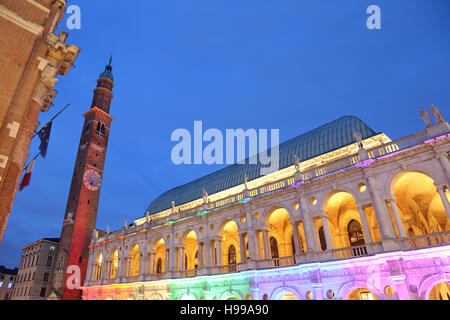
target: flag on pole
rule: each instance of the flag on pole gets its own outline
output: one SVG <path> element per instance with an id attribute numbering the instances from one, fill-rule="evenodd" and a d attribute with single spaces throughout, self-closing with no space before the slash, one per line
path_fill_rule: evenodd
<path id="1" fill-rule="evenodd" d="M 52 125 L 52 121 L 51 121 L 46 125 L 39 131 L 38 135 L 41 141 L 41 143 L 39 149 L 41 152 L 42 157 L 45 158 L 47 154 L 47 152 L 49 141 Z"/>
<path id="2" fill-rule="evenodd" d="M 27 166 L 26 171 L 21 184 L 20 187 L 20 191 L 21 191 L 30 184 L 31 175 L 33 171 L 36 160 L 35 159 Z"/>

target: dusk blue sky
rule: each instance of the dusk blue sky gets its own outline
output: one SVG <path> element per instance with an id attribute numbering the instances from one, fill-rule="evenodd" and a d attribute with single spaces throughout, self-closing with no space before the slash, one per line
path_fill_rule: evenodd
<path id="1" fill-rule="evenodd" d="M 280 129 L 280 143 L 344 115 L 357 115 L 377 132 L 385 132 L 392 140 L 423 130 L 425 124 L 419 117 L 419 107 L 434 103 L 450 119 L 450 0 L 340 0 L 180 0 L 96 1 L 74 0 L 68 3 L 80 6 L 82 14 L 82 30 L 70 30 L 67 42 L 81 47 L 81 52 L 68 76 L 59 78 L 56 88 L 59 92 L 50 113 L 41 114 L 40 120 L 43 125 L 68 102 L 72 106 L 54 123 L 47 158 L 38 160 L 28 188 L 18 194 L 0 250 L 0 265 L 18 267 L 22 247 L 44 237 L 59 237 L 84 118 L 82 114 L 90 108 L 96 81 L 112 53 L 115 84 L 111 113 L 116 119 L 112 124 L 96 228 L 105 230 L 108 224 L 113 231 L 122 228 L 124 219 L 130 222 L 144 215 L 149 203 L 166 190 L 196 179 L 222 167 L 205 165 L 177 166 L 171 162 L 171 133 L 178 128 L 192 129 L 194 120 L 202 120 L 204 128 L 232 129 L 236 128 Z M 373 31 L 366 28 L 366 8 L 372 4 L 380 5 L 382 12 L 382 29 Z M 39 142 L 36 138 L 29 151 L 34 156 L 38 151 Z M 60 27 L 66 31 L 66 17 Z"/>

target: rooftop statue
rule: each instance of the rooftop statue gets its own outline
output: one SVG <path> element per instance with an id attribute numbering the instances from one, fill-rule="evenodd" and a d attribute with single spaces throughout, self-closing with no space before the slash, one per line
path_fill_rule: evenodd
<path id="1" fill-rule="evenodd" d="M 430 118 L 430 116 L 423 108 L 422 106 L 420 109 L 420 117 L 425 121 L 426 125 L 427 128 L 431 126 L 432 126 L 432 122 Z"/>
<path id="2" fill-rule="evenodd" d="M 436 124 L 444 123 L 445 121 L 445 120 L 442 114 L 437 107 L 435 107 L 432 103 L 431 106 L 430 112 L 433 116 L 435 118 Z"/>
<path id="3" fill-rule="evenodd" d="M 295 161 L 295 167 L 298 173 L 299 171 L 300 173 L 300 160 L 297 155 L 294 155 Z"/>
<path id="4" fill-rule="evenodd" d="M 248 184 L 247 186 L 248 180 L 248 176 L 246 172 L 244 176 L 244 181 L 245 189 L 248 189 Z"/>
<path id="5" fill-rule="evenodd" d="M 206 190 L 204 188 L 203 191 L 203 200 L 205 204 L 208 203 L 208 194 Z"/>
<path id="6" fill-rule="evenodd" d="M 360 149 L 364 149 L 363 148 L 362 140 L 363 141 L 362 135 L 361 133 L 357 131 L 353 131 L 353 135 L 357 141 L 360 148 Z"/>

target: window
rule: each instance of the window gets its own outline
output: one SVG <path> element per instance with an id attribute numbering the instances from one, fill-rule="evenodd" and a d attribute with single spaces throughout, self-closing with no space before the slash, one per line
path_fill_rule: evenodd
<path id="1" fill-rule="evenodd" d="M 319 230 L 319 238 L 322 251 L 323 251 L 327 250 L 327 246 L 323 228 L 322 226 Z"/>
<path id="2" fill-rule="evenodd" d="M 375 300 L 373 294 L 370 292 L 361 292 L 360 295 L 361 300 Z"/>
<path id="3" fill-rule="evenodd" d="M 232 245 L 229 247 L 228 254 L 228 263 L 229 265 L 234 264 L 236 264 L 236 249 L 234 245 Z"/>
<path id="4" fill-rule="evenodd" d="M 105 125 L 103 123 L 99 122 L 97 124 L 96 133 L 101 136 L 104 137 L 105 135 Z"/>
<path id="5" fill-rule="evenodd" d="M 46 288 L 44 287 L 41 288 L 40 297 L 45 297 L 46 295 Z"/>
<path id="6" fill-rule="evenodd" d="M 13 285 L 13 284 L 11 281 L 8 285 L 8 289 L 11 289 Z"/>
<path id="7" fill-rule="evenodd" d="M 278 246 L 277 241 L 274 237 L 271 237 L 270 240 L 271 259 L 275 259 L 279 258 Z"/>
<path id="8" fill-rule="evenodd" d="M 0 281 L 0 289 L 3 285 L 3 281 Z"/>
<path id="9" fill-rule="evenodd" d="M 348 234 L 351 247 L 352 246 L 357 246 L 364 245 L 365 243 L 363 231 L 361 225 L 358 221 L 354 220 L 352 220 L 348 225 Z"/>
<path id="10" fill-rule="evenodd" d="M 45 273 L 44 276 L 44 277 L 43 281 L 47 282 L 49 278 L 49 273 Z"/>
<path id="11" fill-rule="evenodd" d="M 50 266 L 52 265 L 52 261 L 53 257 L 51 256 L 48 257 L 47 266 L 51 267 Z"/>
<path id="12" fill-rule="evenodd" d="M 158 274 L 162 273 L 162 262 L 161 258 L 159 258 L 157 264 L 156 273 L 158 273 Z"/>

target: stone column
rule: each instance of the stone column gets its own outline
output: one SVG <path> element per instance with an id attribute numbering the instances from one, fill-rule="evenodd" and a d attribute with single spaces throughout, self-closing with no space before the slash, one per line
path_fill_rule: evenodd
<path id="1" fill-rule="evenodd" d="M 307 247 L 307 251 L 310 252 L 318 251 L 317 243 L 316 238 L 316 232 L 317 234 L 316 228 L 307 210 L 307 205 L 304 196 L 300 196 L 300 201 L 302 218 L 303 222 L 305 237 L 305 239 Z"/>
<path id="2" fill-rule="evenodd" d="M 166 249 L 165 252 L 165 270 L 166 272 L 170 272 L 171 271 L 170 260 L 169 262 L 170 256 L 170 249 Z"/>
<path id="3" fill-rule="evenodd" d="M 143 280 L 143 275 L 144 277 L 147 273 L 147 265 L 148 251 L 147 253 L 148 247 L 148 241 L 146 238 L 145 241 L 143 248 L 142 256 L 143 258 L 140 264 L 140 270 L 139 275 L 141 275 Z"/>
<path id="4" fill-rule="evenodd" d="M 272 258 L 270 248 L 270 242 L 268 238 L 268 235 L 269 231 L 264 229 L 265 230 L 261 230 L 263 237 L 263 243 L 265 259 L 270 259 Z"/>
<path id="5" fill-rule="evenodd" d="M 92 279 L 93 261 L 94 260 L 93 255 L 94 257 L 93 249 L 89 249 L 89 252 L 88 265 L 86 277 L 84 285 L 87 286 L 89 285 L 89 283 Z"/>
<path id="6" fill-rule="evenodd" d="M 444 171 L 447 179 L 447 183 L 450 183 L 450 163 L 448 157 L 446 153 L 445 153 L 438 155 L 439 160 Z"/>
<path id="7" fill-rule="evenodd" d="M 387 200 L 391 208 L 397 228 L 399 234 L 399 238 L 406 238 L 407 236 L 405 231 L 403 222 L 401 218 L 401 215 L 399 211 L 398 207 L 394 198 L 391 198 Z"/>
<path id="8" fill-rule="evenodd" d="M 221 266 L 223 265 L 222 248 L 222 239 L 220 238 L 219 237 L 216 241 L 216 248 L 217 262 L 217 266 Z"/>
<path id="9" fill-rule="evenodd" d="M 168 270 L 170 271 L 174 271 L 176 270 L 175 259 L 175 246 L 173 242 L 174 242 L 174 234 L 172 234 L 171 241 L 172 242 L 168 253 L 168 263 L 169 267 Z"/>
<path id="10" fill-rule="evenodd" d="M 204 265 L 203 260 L 204 262 L 203 256 L 204 258 L 204 247 L 203 242 L 198 242 L 198 264 L 199 268 L 202 268 Z"/>
<path id="11" fill-rule="evenodd" d="M 106 249 L 103 253 L 102 251 L 102 260 L 100 272 L 100 280 L 102 281 L 106 279 L 105 275 L 106 273 L 107 264 L 107 260 L 105 259 L 106 253 Z"/>
<path id="12" fill-rule="evenodd" d="M 151 275 L 155 273 L 154 270 L 155 260 L 156 252 L 152 250 L 150 253 L 150 259 L 149 274 L 151 274 Z"/>
<path id="13" fill-rule="evenodd" d="M 391 239 L 395 239 L 395 231 L 391 222 L 389 214 L 385 205 L 382 203 L 374 177 L 371 176 L 367 178 L 369 188 L 371 193 L 376 219 L 378 223 L 379 228 L 381 235 L 381 240 Z"/>
<path id="14" fill-rule="evenodd" d="M 241 263 L 247 263 L 246 247 L 245 242 L 245 232 L 244 232 L 239 235 L 240 241 L 240 249 Z"/>
<path id="15" fill-rule="evenodd" d="M 371 234 L 370 229 L 365 212 L 363 206 L 359 205 L 357 205 L 360 217 L 362 224 L 366 244 L 369 244 L 373 242 L 373 240 Z"/>
<path id="16" fill-rule="evenodd" d="M 260 256 L 258 244 L 255 231 L 250 229 L 247 232 L 248 242 L 249 246 L 249 250 L 250 260 L 255 261 L 259 260 L 262 258 Z"/>
<path id="17" fill-rule="evenodd" d="M 448 199 L 444 190 L 444 186 L 441 186 L 435 185 L 438 193 L 439 193 L 440 196 L 444 207 L 447 214 L 448 219 L 450 220 L 450 204 Z"/>
<path id="18" fill-rule="evenodd" d="M 205 261 L 205 265 L 208 269 L 209 268 L 212 266 L 211 251 L 211 241 L 208 237 L 204 242 L 204 248 L 205 254 L 204 252 Z"/>
<path id="19" fill-rule="evenodd" d="M 333 250 L 334 248 L 332 238 L 331 230 L 330 230 L 328 214 L 325 210 L 322 214 L 322 223 L 325 237 L 327 245 L 327 250 Z"/>
<path id="20" fill-rule="evenodd" d="M 300 242 L 300 238 L 298 228 L 298 223 L 300 222 L 294 222 L 293 225 L 293 237 L 294 242 L 295 254 L 293 252 L 293 255 L 297 254 L 301 254 L 301 252 L 300 248 L 302 247 Z"/>
<path id="21" fill-rule="evenodd" d="M 179 249 L 179 271 L 181 271 L 185 270 L 185 248 L 184 246 L 180 246 Z"/>

